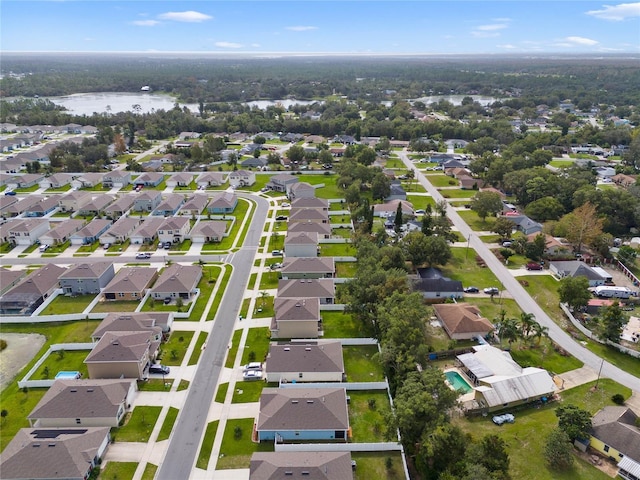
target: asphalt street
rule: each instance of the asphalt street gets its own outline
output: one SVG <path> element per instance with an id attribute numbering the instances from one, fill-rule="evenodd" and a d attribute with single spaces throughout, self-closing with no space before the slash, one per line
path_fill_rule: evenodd
<path id="1" fill-rule="evenodd" d="M 455 226 L 465 238 L 469 239 L 469 243 L 483 259 L 488 267 L 502 283 L 504 289 L 508 290 L 517 303 L 524 312 L 533 313 L 538 322 L 549 329 L 549 337 L 563 349 L 596 371 L 601 371 L 602 376 L 609 378 L 640 393 L 640 379 L 611 364 L 578 343 L 548 316 L 503 264 L 496 257 L 453 208 L 449 207 L 447 211 L 449 217 Z M 405 152 L 398 152 L 400 157 L 406 166 L 414 170 L 418 181 L 422 184 L 437 203 L 445 199 L 439 192 L 413 164 Z"/>
<path id="2" fill-rule="evenodd" d="M 164 459 L 159 468 L 156 478 L 160 480 L 175 480 L 188 478 L 195 463 L 195 459 L 207 424 L 207 416 L 224 363 L 228 347 L 244 294 L 264 226 L 269 206 L 268 201 L 258 196 L 250 196 L 257 205 L 243 247 L 231 257 L 232 273 L 214 321 L 212 330 L 207 341 L 207 346 L 202 354 L 194 377 L 190 385 L 184 406 L 181 410 Z"/>

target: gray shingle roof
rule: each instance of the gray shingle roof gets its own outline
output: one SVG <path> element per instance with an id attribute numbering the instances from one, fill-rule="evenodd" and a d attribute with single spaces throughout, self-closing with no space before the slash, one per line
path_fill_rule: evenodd
<path id="1" fill-rule="evenodd" d="M 287 479 L 296 480 L 300 479 L 311 480 L 353 480 L 353 475 L 350 452 L 256 452 L 252 455 L 250 467 L 250 480 L 278 480 Z"/>
<path id="2" fill-rule="evenodd" d="M 310 342 L 290 344 L 271 344 L 269 350 L 266 361 L 266 370 L 270 372 L 344 372 L 344 364 L 343 359 L 342 346 L 340 341 L 320 341 L 318 342 Z"/>

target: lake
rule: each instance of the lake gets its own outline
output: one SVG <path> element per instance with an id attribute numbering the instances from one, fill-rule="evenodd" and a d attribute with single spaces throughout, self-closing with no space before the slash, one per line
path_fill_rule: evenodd
<path id="1" fill-rule="evenodd" d="M 155 110 L 169 110 L 173 108 L 176 102 L 175 98 L 168 95 L 148 93 L 106 92 L 88 93 L 74 94 L 66 96 L 52 97 L 48 97 L 52 102 L 65 107 L 69 113 L 76 115 L 91 115 L 94 113 L 112 113 L 114 114 L 119 112 L 134 111 L 134 105 L 139 105 L 138 113 L 149 113 Z M 192 112 L 198 112 L 198 104 L 187 104 L 179 103 L 181 108 L 185 106 Z"/>
<path id="2" fill-rule="evenodd" d="M 498 100 L 497 98 L 488 96 L 478 95 L 432 95 L 432 96 L 417 98 L 409 101 L 412 102 L 419 101 L 425 104 L 437 103 L 441 100 L 445 100 L 451 103 L 455 106 L 458 106 L 462 104 L 462 100 L 466 97 L 470 97 L 481 105 L 486 106 L 493 103 Z"/>

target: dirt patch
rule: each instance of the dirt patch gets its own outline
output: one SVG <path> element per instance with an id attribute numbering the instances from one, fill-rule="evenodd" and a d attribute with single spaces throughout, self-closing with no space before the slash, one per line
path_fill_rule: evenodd
<path id="1" fill-rule="evenodd" d="M 46 337 L 42 335 L 38 334 L 4 333 L 0 333 L 0 338 L 7 340 L 7 348 L 0 352 L 0 391 L 10 384 L 15 377 L 34 357 L 46 342 Z"/>

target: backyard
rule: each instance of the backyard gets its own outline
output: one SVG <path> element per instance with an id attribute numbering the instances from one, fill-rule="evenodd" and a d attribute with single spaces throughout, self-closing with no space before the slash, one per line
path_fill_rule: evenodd
<path id="1" fill-rule="evenodd" d="M 262 451 L 273 451 L 273 442 L 253 443 L 252 438 L 253 427 L 255 419 L 251 418 L 243 419 L 231 419 L 227 421 L 226 427 L 224 432 L 216 469 L 220 470 L 225 469 L 249 468 L 251 456 L 253 452 Z"/>
<path id="2" fill-rule="evenodd" d="M 364 337 L 369 336 L 364 332 L 363 332 L 359 321 L 354 319 L 352 315 L 341 311 L 321 311 L 322 322 L 324 334 L 324 338 L 341 338 Z"/>
<path id="3" fill-rule="evenodd" d="M 490 418 L 483 417 L 454 419 L 454 423 L 477 440 L 488 434 L 498 434 L 505 440 L 510 458 L 510 475 L 512 479 L 533 478 L 530 472 L 536 472 L 535 478 L 541 480 L 604 480 L 610 478 L 586 462 L 577 459 L 572 468 L 566 472 L 553 471 L 545 464 L 543 452 L 547 436 L 558 423 L 554 411 L 560 403 L 554 402 L 540 408 L 528 408 L 515 412 L 515 423 L 498 427 L 491 422 Z M 601 379 L 597 390 L 593 391 L 594 382 L 562 392 L 560 404 L 573 404 L 594 414 L 603 407 L 614 403 L 610 400 L 613 394 L 620 393 L 627 399 L 630 395 L 630 390 L 607 379 Z"/>
<path id="4" fill-rule="evenodd" d="M 357 443 L 374 442 L 379 442 L 383 440 L 384 435 L 386 428 L 386 417 L 390 410 L 390 403 L 386 390 L 378 391 L 348 391 L 350 399 L 348 407 L 349 413 L 349 422 L 352 429 L 352 441 Z"/>
<path id="5" fill-rule="evenodd" d="M 378 353 L 378 349 L 377 345 L 364 345 L 360 346 L 343 346 L 343 356 L 347 378 L 348 382 L 373 382 L 384 381 L 384 376 L 381 365 L 378 359 L 373 357 Z"/>
<path id="6" fill-rule="evenodd" d="M 77 314 L 81 314 L 97 296 L 92 294 L 90 295 L 83 295 L 73 296 L 59 295 L 49 303 L 49 305 L 42 311 L 40 315 L 54 315 Z"/>

